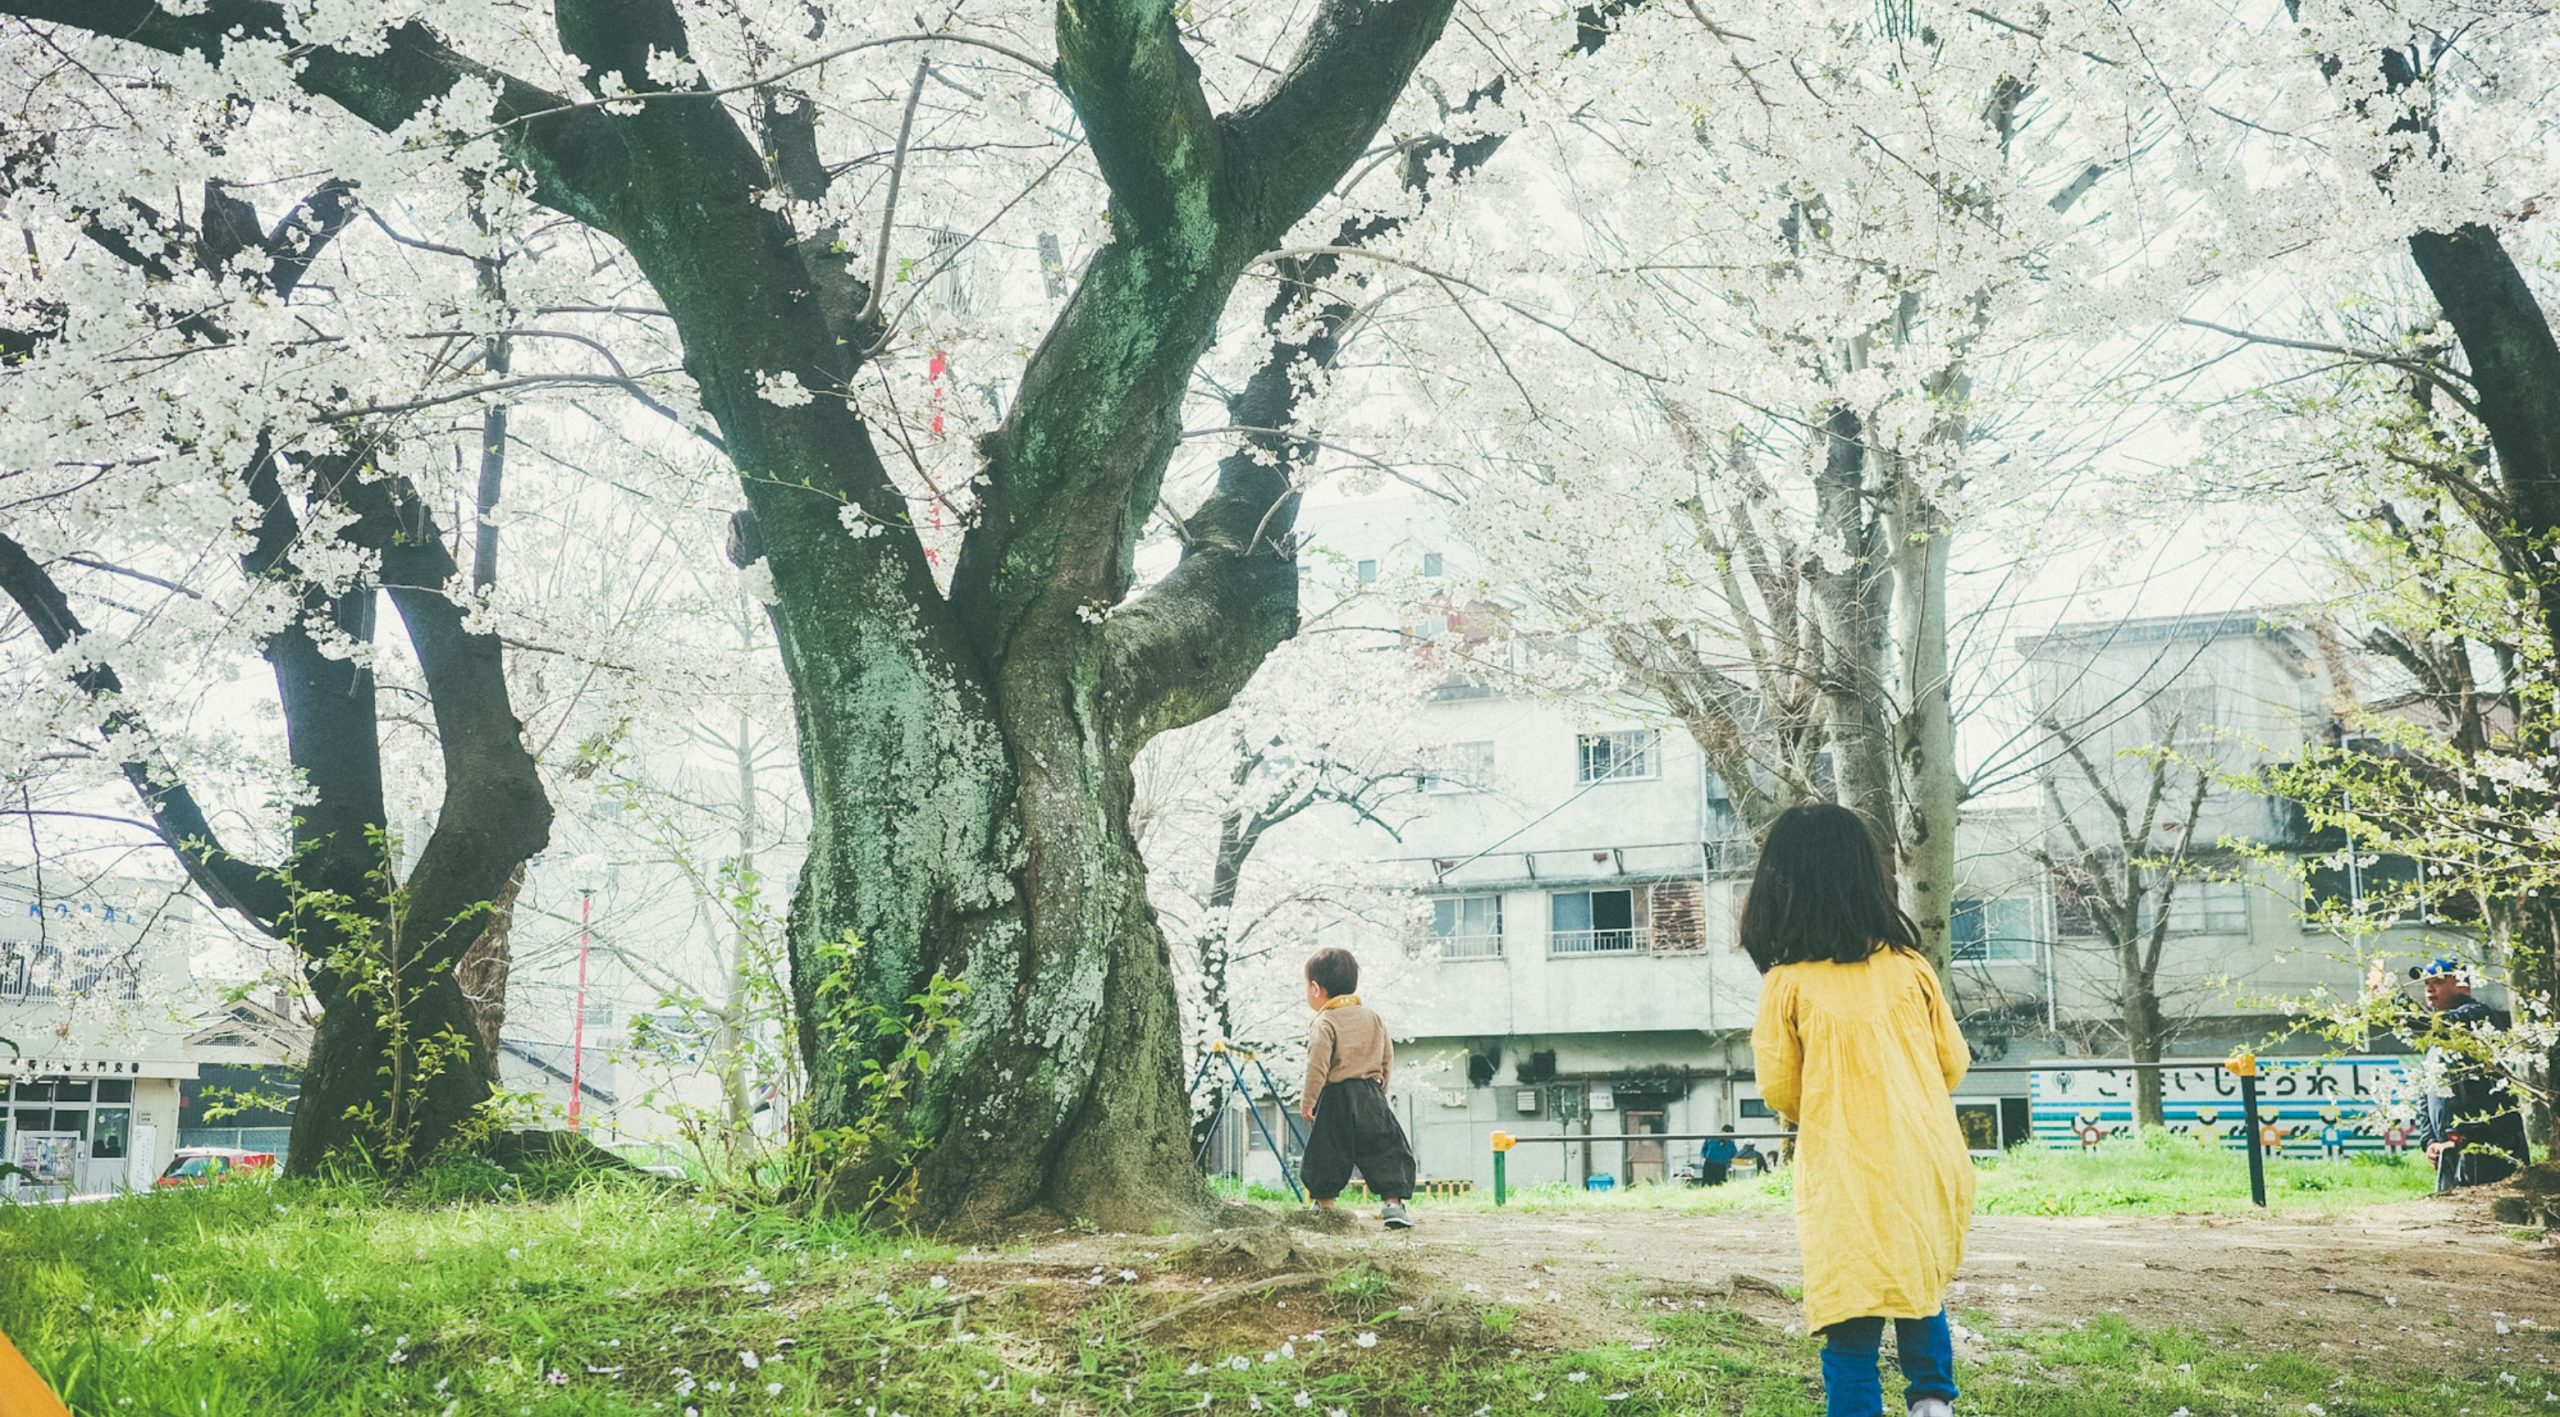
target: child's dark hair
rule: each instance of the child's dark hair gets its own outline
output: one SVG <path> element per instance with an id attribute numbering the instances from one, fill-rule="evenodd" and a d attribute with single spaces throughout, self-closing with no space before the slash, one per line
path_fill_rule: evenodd
<path id="1" fill-rule="evenodd" d="M 1347 950 L 1337 947 L 1326 947 L 1308 956 L 1305 967 L 1306 978 L 1323 988 L 1327 995 L 1337 997 L 1357 992 L 1359 968 L 1356 958 Z"/>
<path id="2" fill-rule="evenodd" d="M 1767 833 L 1740 919 L 1740 943 L 1762 972 L 1786 964 L 1816 961 L 1856 963 L 1885 947 L 1919 951 L 1919 928 L 1898 905 L 1895 872 L 1862 817 L 1838 804 L 1818 803 L 1795 806 L 1780 814 Z"/>

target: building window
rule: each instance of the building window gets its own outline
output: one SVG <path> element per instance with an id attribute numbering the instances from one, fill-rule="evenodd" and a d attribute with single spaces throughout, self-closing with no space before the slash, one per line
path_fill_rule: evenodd
<path id="1" fill-rule="evenodd" d="M 1248 1152 L 1268 1153 L 1274 1141 L 1286 1150 L 1294 1152 L 1293 1133 L 1282 1103 L 1265 1099 L 1252 1105 L 1261 1125 L 1256 1126 L 1250 1117 L 1242 1122 L 1246 1133 Z"/>
<path id="2" fill-rule="evenodd" d="M 1438 760 L 1437 769 L 1422 780 L 1422 791 L 1438 794 L 1482 792 L 1490 787 L 1495 767 L 1495 744 L 1490 741 L 1473 741 L 1453 744 L 1434 755 Z"/>
<path id="3" fill-rule="evenodd" d="M 1360 559 L 1355 564 L 1355 574 L 1357 582 L 1362 585 L 1374 584 L 1378 580 L 1379 563 L 1374 559 Z"/>
<path id="4" fill-rule="evenodd" d="M 102 1108 L 96 1113 L 95 1128 L 90 1154 L 94 1161 L 126 1158 L 130 1126 L 130 1110 L 126 1108 Z"/>
<path id="5" fill-rule="evenodd" d="M 1427 578 L 1437 578 L 1442 576 L 1444 572 L 1443 554 L 1438 552 L 1426 552 L 1422 558 L 1422 575 Z"/>
<path id="6" fill-rule="evenodd" d="M 1433 928 L 1442 960 L 1499 959 L 1502 954 L 1502 923 L 1501 896 L 1495 895 L 1440 897 L 1433 900 Z"/>
<path id="7" fill-rule="evenodd" d="M 1659 732 L 1652 730 L 1625 730 L 1579 735 L 1577 745 L 1579 782 L 1587 785 L 1601 782 L 1656 778 L 1660 773 Z"/>
<path id="8" fill-rule="evenodd" d="M 1986 899 L 1961 899 L 1955 902 L 1951 917 L 1952 958 L 1957 962 L 1990 963 L 2031 960 L 2036 952 L 2034 900 L 2028 896 Z"/>
<path id="9" fill-rule="evenodd" d="M 2430 918 L 2429 903 L 2421 898 L 2422 876 L 2417 860 L 2408 856 L 2351 851 L 2310 866 L 2306 886 L 2305 911 L 2311 913 L 2338 910 L 2365 912 L 2400 922 L 2424 921 Z"/>
<path id="10" fill-rule="evenodd" d="M 2248 928 L 2248 887 L 2239 881 L 2185 880 L 2176 883 L 2168 904 L 2168 930 L 2173 935 L 2246 935 Z M 2139 927 L 2147 932 L 2155 921 L 2158 896 L 2157 889 L 2146 891 L 2139 914 Z"/>
<path id="11" fill-rule="evenodd" d="M 1556 955 L 1632 954 L 1650 950 L 1649 891 L 1643 886 L 1619 888 L 1554 892 L 1550 897 L 1551 922 L 1550 953 Z"/>
<path id="12" fill-rule="evenodd" d="M 140 966 L 136 947 L 129 942 L 64 942 L 47 940 L 0 942 L 0 998 L 100 998 L 130 1001 L 140 998 Z"/>

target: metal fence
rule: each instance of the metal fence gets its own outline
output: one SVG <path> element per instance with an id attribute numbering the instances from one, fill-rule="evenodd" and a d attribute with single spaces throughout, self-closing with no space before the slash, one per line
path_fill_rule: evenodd
<path id="1" fill-rule="evenodd" d="M 1503 940 L 1499 934 L 1438 936 L 1439 958 L 1445 961 L 1465 961 L 1498 959 L 1503 957 Z"/>
<path id="2" fill-rule="evenodd" d="M 220 1148 L 273 1153 L 282 1161 L 290 1139 L 290 1127 L 250 1127 L 228 1128 L 212 1126 L 189 1126 L 179 1128 L 177 1144 L 179 1148 Z"/>

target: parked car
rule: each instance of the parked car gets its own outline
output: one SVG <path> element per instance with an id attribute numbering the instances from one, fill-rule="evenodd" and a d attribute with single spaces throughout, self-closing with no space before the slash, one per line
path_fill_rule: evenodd
<path id="1" fill-rule="evenodd" d="M 225 1148 L 182 1148 L 177 1151 L 170 1166 L 155 1182 L 157 1188 L 185 1187 L 237 1180 L 270 1179 L 278 1160 L 274 1153 Z"/>

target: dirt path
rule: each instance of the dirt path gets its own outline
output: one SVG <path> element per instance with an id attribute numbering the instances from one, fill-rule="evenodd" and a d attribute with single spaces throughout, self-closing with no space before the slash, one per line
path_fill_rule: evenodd
<path id="1" fill-rule="evenodd" d="M 2142 1328 L 2178 1327 L 2243 1342 L 2256 1351 L 2296 1351 L 2334 1365 L 2503 1369 L 2560 1388 L 2560 1251 L 2518 1239 L 2473 1202 L 2421 1200 L 2330 1216 L 2218 1216 L 2099 1219 L 1978 1217 L 1951 1307 L 1986 1315 L 1994 1332 L 2059 1327 L 2113 1313 Z M 1457 1293 L 1476 1303 L 1516 1306 L 1529 1335 L 1557 1346 L 1642 1337 L 1647 1313 L 1702 1303 L 1736 1306 L 1773 1325 L 1800 1324 L 1802 1310 L 1785 1295 L 1801 1276 L 1793 1220 L 1787 1213 L 1708 1216 L 1638 1211 L 1548 1214 L 1430 1211 L 1416 1230 L 1390 1235 L 1365 1218 L 1341 1233 L 1246 1222 L 1213 1236 L 1161 1239 L 1064 1235 L 1007 1256 L 1020 1283 L 1041 1272 L 1066 1278 L 1099 1266 L 1137 1265 L 1141 1284 L 1198 1296 L 1211 1286 L 1368 1261 L 1394 1275 L 1403 1294 Z"/>

